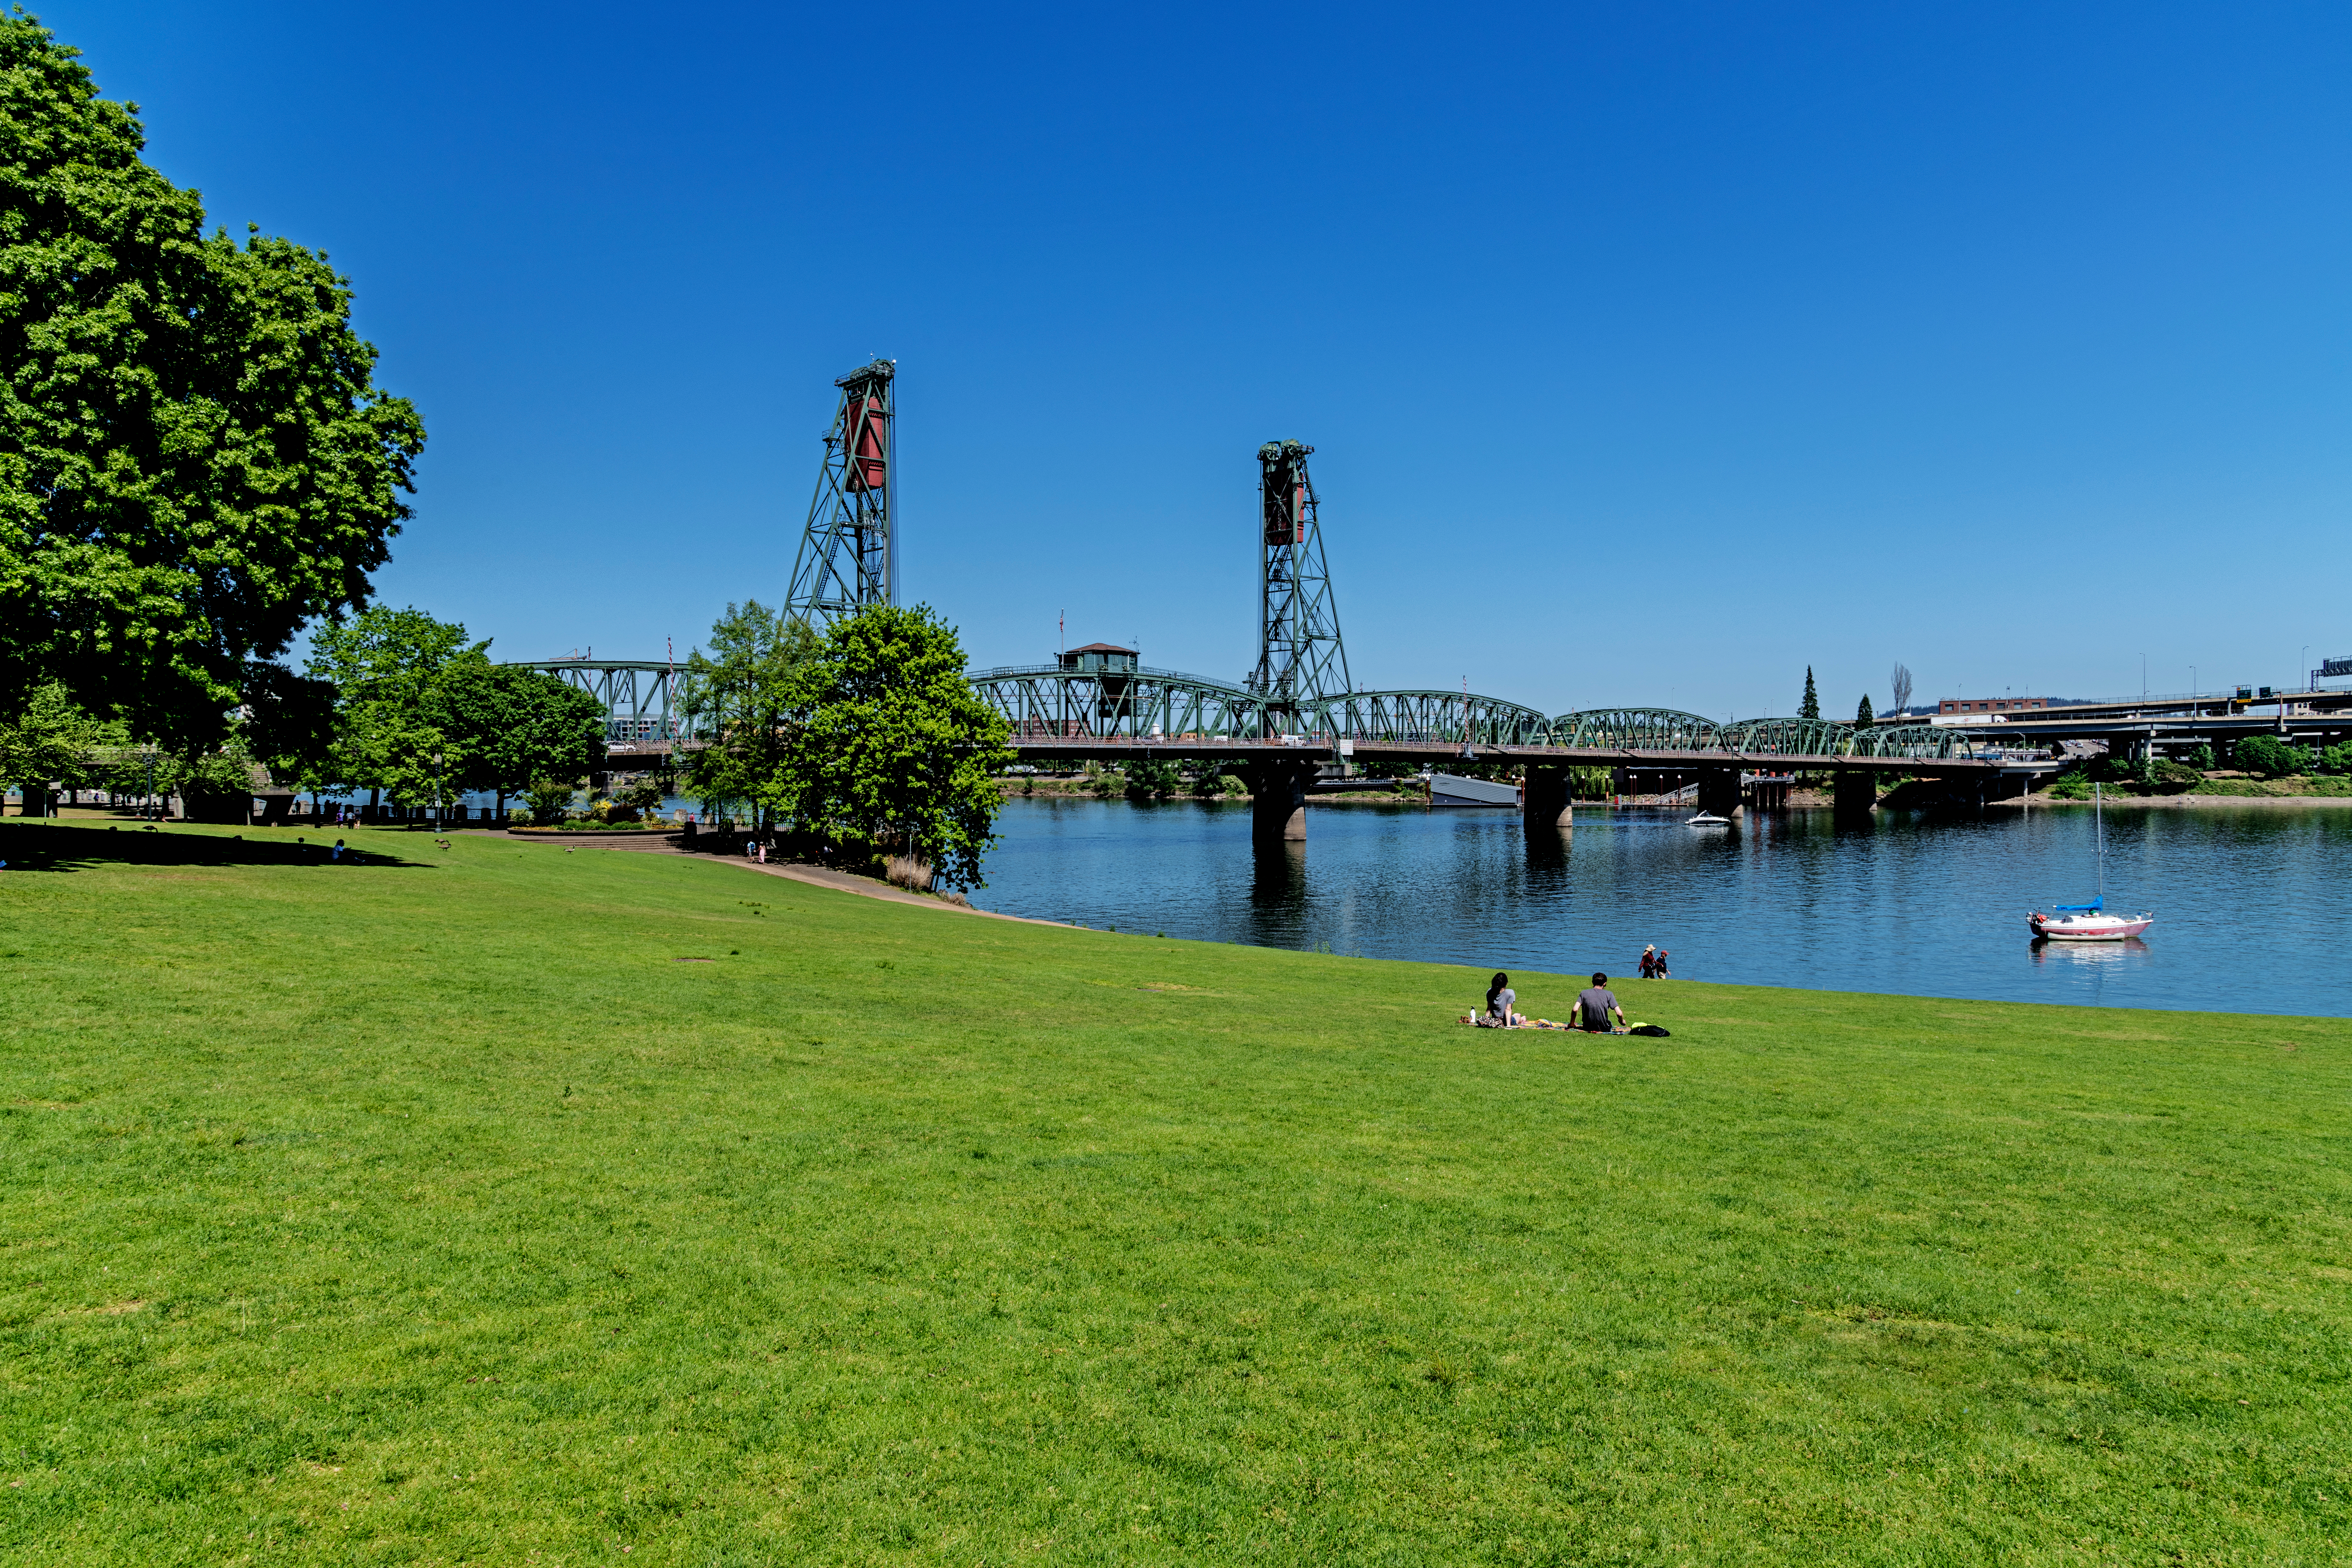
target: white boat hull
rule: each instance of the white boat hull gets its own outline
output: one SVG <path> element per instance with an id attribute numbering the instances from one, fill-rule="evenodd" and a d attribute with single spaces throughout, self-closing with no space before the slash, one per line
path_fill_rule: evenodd
<path id="1" fill-rule="evenodd" d="M 1519 787 L 1513 784 L 1470 778 L 1433 772 L 1430 776 L 1430 804 L 1434 806 L 1480 806 L 1517 808 L 1520 803 Z"/>
<path id="2" fill-rule="evenodd" d="M 2151 913 L 2127 917 L 2097 913 L 2049 916 L 2037 911 L 2029 914 L 2029 927 L 2036 938 L 2057 941 L 2122 941 L 2139 936 L 2154 923 Z"/>

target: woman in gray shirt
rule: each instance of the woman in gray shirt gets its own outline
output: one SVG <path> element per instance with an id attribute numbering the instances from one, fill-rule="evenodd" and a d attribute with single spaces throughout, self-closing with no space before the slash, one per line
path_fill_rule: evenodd
<path id="1" fill-rule="evenodd" d="M 1524 1021 L 1512 1011 L 1516 1001 L 1515 992 L 1509 987 L 1507 974 L 1498 972 L 1494 976 L 1486 999 L 1486 1014 L 1481 1020 L 1481 1026 L 1495 1027 L 1512 1027 Z"/>

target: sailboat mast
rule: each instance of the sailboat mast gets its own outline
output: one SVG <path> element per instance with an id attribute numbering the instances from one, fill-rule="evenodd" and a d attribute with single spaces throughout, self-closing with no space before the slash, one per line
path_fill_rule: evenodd
<path id="1" fill-rule="evenodd" d="M 2097 896 L 2101 908 L 2104 909 L 2104 842 L 2103 821 L 2103 787 L 2095 783 L 2095 842 L 2097 864 Z"/>

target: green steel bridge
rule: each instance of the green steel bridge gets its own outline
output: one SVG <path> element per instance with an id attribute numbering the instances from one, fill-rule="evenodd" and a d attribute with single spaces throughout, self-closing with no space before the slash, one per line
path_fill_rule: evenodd
<path id="1" fill-rule="evenodd" d="M 1344 742 L 1353 755 L 1391 751 L 1578 752 L 1596 763 L 1672 757 L 1789 759 L 1810 768 L 1857 763 L 1977 763 L 1982 754 L 1967 731 L 1932 726 L 1867 726 L 1790 718 L 1721 721 L 1675 710 L 1630 707 L 1579 710 L 1554 716 L 1504 700 L 1459 691 L 1421 690 L 1350 691 L 1329 697 L 1288 697 L 1278 707 L 1241 685 L 1146 666 L 1122 672 L 1075 671 L 1049 664 L 987 668 L 970 677 L 980 696 L 1009 721 L 1015 752 L 1045 757 L 1076 753 L 1206 755 L 1239 748 L 1251 754 L 1269 745 L 1333 752 Z"/>

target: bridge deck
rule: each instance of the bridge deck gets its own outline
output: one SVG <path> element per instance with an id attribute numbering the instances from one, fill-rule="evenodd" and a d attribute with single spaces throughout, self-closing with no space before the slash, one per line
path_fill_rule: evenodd
<path id="1" fill-rule="evenodd" d="M 1939 776 L 1991 775 L 2006 770 L 2037 771 L 2033 765 L 1993 759 L 1868 757 L 1716 751 L 1636 750 L 1628 748 L 1485 745 L 1475 747 L 1473 761 L 1685 770 L 1736 767 L 1769 772 L 1853 771 Z M 1330 745 L 1301 746 L 1265 741 L 1167 738 L 1142 740 L 1086 738 L 1018 741 L 1012 748 L 1024 763 L 1227 760 L 1242 764 L 1289 759 L 1316 764 L 1334 759 Z M 1349 759 L 1367 765 L 1401 763 L 1438 768 L 1465 759 L 1460 742 L 1376 742 L 1357 741 Z"/>

